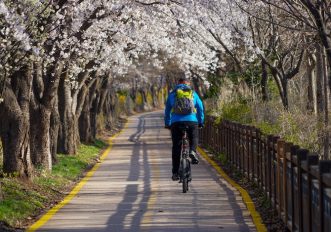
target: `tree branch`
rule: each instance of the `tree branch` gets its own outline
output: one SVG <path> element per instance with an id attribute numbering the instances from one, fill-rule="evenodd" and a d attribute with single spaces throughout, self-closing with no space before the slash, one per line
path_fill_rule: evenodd
<path id="1" fill-rule="evenodd" d="M 242 68 L 240 62 L 238 59 L 223 42 L 219 37 L 219 36 L 212 32 L 211 29 L 207 29 L 207 30 L 213 37 L 224 49 L 232 58 L 235 62 L 235 63 L 241 72 Z"/>

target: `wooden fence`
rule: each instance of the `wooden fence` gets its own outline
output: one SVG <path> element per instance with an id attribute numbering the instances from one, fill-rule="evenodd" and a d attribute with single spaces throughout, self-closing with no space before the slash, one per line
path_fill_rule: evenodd
<path id="1" fill-rule="evenodd" d="M 235 167 L 250 180 L 255 181 L 266 194 L 274 207 L 290 231 L 319 232 L 331 232 L 331 161 L 325 161 L 319 160 L 318 155 L 311 153 L 307 150 L 287 142 L 276 136 L 264 134 L 257 128 L 228 121 L 223 121 L 219 124 L 214 124 L 215 118 L 207 117 L 205 126 L 200 133 L 200 142 L 201 146 L 211 150 L 215 153 L 223 153 L 226 157 L 229 164 Z"/>

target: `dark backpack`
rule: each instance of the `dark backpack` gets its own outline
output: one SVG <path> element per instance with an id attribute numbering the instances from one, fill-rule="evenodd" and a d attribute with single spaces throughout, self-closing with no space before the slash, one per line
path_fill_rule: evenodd
<path id="1" fill-rule="evenodd" d="M 172 111 L 176 114 L 184 115 L 194 113 L 192 112 L 196 112 L 196 110 L 194 106 L 193 97 L 193 95 L 194 91 L 190 88 L 182 89 L 178 88 L 175 93 L 175 101 L 174 106 Z"/>

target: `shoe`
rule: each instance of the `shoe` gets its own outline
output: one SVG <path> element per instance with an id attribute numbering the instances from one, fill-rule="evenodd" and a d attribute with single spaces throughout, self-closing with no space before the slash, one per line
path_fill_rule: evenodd
<path id="1" fill-rule="evenodd" d="M 197 158 L 197 154 L 193 151 L 191 151 L 189 155 L 190 159 L 191 157 L 192 163 L 193 164 L 198 164 L 199 163 L 199 159 Z"/>
<path id="2" fill-rule="evenodd" d="M 178 181 L 179 179 L 179 175 L 176 173 L 175 172 L 172 176 L 172 180 L 174 181 Z"/>

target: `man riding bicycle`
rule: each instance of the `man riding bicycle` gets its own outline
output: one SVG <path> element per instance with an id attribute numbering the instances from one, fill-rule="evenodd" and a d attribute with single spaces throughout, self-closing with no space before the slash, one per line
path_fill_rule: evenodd
<path id="1" fill-rule="evenodd" d="M 198 164 L 199 162 L 197 155 L 196 150 L 198 143 L 198 127 L 202 129 L 204 122 L 204 107 L 202 102 L 200 98 L 196 92 L 191 88 L 189 80 L 184 77 L 178 80 L 178 84 L 175 88 L 169 95 L 166 104 L 164 122 L 165 120 L 165 128 L 166 128 L 171 130 L 172 140 L 173 145 L 172 148 L 172 180 L 179 180 L 178 170 L 179 168 L 181 148 L 181 141 L 183 133 L 183 128 L 187 128 L 187 133 L 189 141 L 190 147 L 190 151 L 189 156 L 192 160 L 192 164 Z"/>

